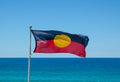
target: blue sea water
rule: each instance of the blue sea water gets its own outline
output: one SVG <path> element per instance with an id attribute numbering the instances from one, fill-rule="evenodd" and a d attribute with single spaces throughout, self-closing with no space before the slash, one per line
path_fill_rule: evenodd
<path id="1" fill-rule="evenodd" d="M 31 58 L 31 82 L 120 82 L 120 58 Z M 27 78 L 28 70 L 27 71 L 28 63 L 28 59 L 26 58 L 0 58 L 0 82 L 27 82 Z"/>

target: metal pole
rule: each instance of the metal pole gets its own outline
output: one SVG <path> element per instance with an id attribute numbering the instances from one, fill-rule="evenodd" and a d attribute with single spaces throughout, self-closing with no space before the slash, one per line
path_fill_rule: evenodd
<path id="1" fill-rule="evenodd" d="M 29 46 L 29 50 L 28 63 L 28 82 L 30 82 L 30 66 L 31 68 L 30 64 L 31 54 L 31 30 L 32 26 L 31 25 L 29 29 L 30 35 L 30 40 L 29 44 L 30 42 Z"/>

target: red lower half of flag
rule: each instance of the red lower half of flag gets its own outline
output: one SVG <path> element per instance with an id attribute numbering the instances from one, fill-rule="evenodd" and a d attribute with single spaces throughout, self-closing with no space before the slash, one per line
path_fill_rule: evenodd
<path id="1" fill-rule="evenodd" d="M 34 52 L 37 53 L 71 53 L 77 55 L 77 56 L 86 57 L 85 47 L 81 44 L 80 43 L 71 41 L 71 42 L 68 46 L 60 48 L 61 47 L 56 46 L 53 40 L 41 40 L 43 41 L 39 40 L 41 41 L 36 41 L 36 46 Z"/>

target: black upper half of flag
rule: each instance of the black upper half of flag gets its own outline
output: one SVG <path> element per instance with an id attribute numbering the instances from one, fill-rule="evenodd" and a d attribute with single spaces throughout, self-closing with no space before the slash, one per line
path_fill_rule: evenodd
<path id="1" fill-rule="evenodd" d="M 88 43 L 89 39 L 88 36 L 83 35 L 79 34 L 73 34 L 65 32 L 53 30 L 45 30 L 47 31 L 41 30 L 31 30 L 31 32 L 32 32 L 34 36 L 36 41 L 43 40 L 54 40 L 55 36 L 58 35 L 59 35 L 63 34 L 68 36 L 72 39 L 70 40 L 81 44 L 85 46 L 83 47 L 86 47 Z"/>

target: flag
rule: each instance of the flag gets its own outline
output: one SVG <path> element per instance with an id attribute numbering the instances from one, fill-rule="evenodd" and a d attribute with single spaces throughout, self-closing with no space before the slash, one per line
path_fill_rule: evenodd
<path id="1" fill-rule="evenodd" d="M 32 32 L 35 39 L 36 45 L 34 51 L 34 53 L 69 53 L 77 55 L 77 56 L 86 57 L 86 53 L 85 48 L 87 45 L 89 40 L 88 36 L 83 35 L 79 34 L 73 34 L 65 32 L 53 30 L 31 30 L 31 32 Z"/>

